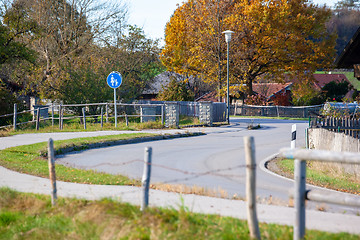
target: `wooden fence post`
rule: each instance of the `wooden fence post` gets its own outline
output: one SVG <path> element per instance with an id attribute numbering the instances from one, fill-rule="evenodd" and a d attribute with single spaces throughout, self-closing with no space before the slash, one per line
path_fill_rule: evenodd
<path id="1" fill-rule="evenodd" d="M 165 117 L 164 119 L 164 105 L 165 107 L 164 103 L 161 107 L 161 121 L 162 125 L 166 124 L 164 122 Z M 194 108 L 195 110 L 195 105 Z"/>
<path id="2" fill-rule="evenodd" d="M 59 118 L 59 129 L 62 130 L 63 129 L 62 122 L 62 106 L 60 103 L 58 112 Z"/>
<path id="3" fill-rule="evenodd" d="M 54 125 L 54 105 L 53 103 L 51 107 L 52 115 L 52 128 Z"/>
<path id="4" fill-rule="evenodd" d="M 105 107 L 106 115 L 106 123 L 108 123 L 109 119 L 108 120 L 109 116 L 109 110 L 108 103 L 106 103 L 106 109 Z"/>
<path id="5" fill-rule="evenodd" d="M 38 131 L 39 130 L 40 120 L 40 107 L 37 108 L 36 117 L 36 130 Z"/>
<path id="6" fill-rule="evenodd" d="M 253 239 L 261 239 L 260 231 L 259 229 L 256 208 L 256 169 L 255 152 L 254 137 L 245 136 L 244 139 L 245 146 L 246 168 L 246 195 L 247 207 L 248 225 L 250 232 L 250 237 Z"/>
<path id="7" fill-rule="evenodd" d="M 101 128 L 103 128 L 103 106 L 101 106 Z"/>
<path id="8" fill-rule="evenodd" d="M 294 234 L 293 239 L 295 240 L 299 240 L 304 238 L 305 234 L 305 210 L 306 188 L 306 161 L 295 159 L 294 163 L 295 165 L 294 175 L 295 181 L 295 190 L 294 199 L 295 211 Z"/>
<path id="9" fill-rule="evenodd" d="M 57 195 L 56 181 L 55 166 L 55 157 L 53 144 L 53 140 L 50 138 L 48 141 L 48 160 L 49 172 L 49 176 L 52 188 L 51 197 L 51 202 L 53 206 L 56 205 Z"/>
<path id="10" fill-rule="evenodd" d="M 85 109 L 83 106 L 82 110 L 83 118 L 84 129 L 86 130 L 86 116 Z"/>
<path id="11" fill-rule="evenodd" d="M 152 148 L 150 147 L 146 147 L 145 149 L 144 164 L 144 168 L 142 180 L 143 193 L 143 197 L 141 206 L 140 210 L 143 211 L 147 208 L 149 201 L 149 195 L 150 179 L 151 173 L 152 153 Z"/>
<path id="12" fill-rule="evenodd" d="M 14 132 L 16 130 L 17 120 L 17 105 L 15 102 L 14 106 L 14 110 L 13 121 L 13 126 Z"/>

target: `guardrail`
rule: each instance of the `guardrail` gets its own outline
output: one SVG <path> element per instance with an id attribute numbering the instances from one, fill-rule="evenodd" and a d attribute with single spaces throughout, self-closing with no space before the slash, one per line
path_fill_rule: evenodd
<path id="1" fill-rule="evenodd" d="M 280 154 L 283 157 L 294 160 L 294 176 L 295 180 L 294 199 L 295 211 L 294 234 L 294 239 L 296 240 L 305 238 L 305 200 L 317 201 L 342 205 L 360 207 L 360 197 L 354 196 L 350 196 L 337 193 L 328 193 L 324 194 L 322 191 L 316 190 L 306 190 L 306 161 L 317 161 L 337 163 L 360 164 L 360 153 L 342 152 L 338 152 L 319 150 L 295 149 L 281 149 Z"/>

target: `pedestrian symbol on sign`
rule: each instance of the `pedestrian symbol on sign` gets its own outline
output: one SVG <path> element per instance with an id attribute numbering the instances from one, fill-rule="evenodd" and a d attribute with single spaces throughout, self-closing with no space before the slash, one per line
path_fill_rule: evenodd
<path id="1" fill-rule="evenodd" d="M 114 88 L 114 89 L 119 87 L 121 85 L 122 81 L 122 77 L 120 73 L 116 72 L 111 72 L 107 78 L 107 85 L 108 83 L 109 87 Z"/>
<path id="2" fill-rule="evenodd" d="M 113 75 L 111 77 L 111 84 L 113 87 L 117 85 L 118 83 L 116 79 L 115 79 Z M 115 84 L 115 85 L 114 86 L 114 84 Z"/>

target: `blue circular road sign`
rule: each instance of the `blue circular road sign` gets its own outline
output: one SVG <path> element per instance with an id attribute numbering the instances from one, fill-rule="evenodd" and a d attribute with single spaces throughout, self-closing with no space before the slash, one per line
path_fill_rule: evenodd
<path id="1" fill-rule="evenodd" d="M 111 72 L 108 76 L 107 79 L 107 83 L 110 87 L 115 89 L 119 87 L 122 83 L 122 77 L 120 73 L 113 71 L 115 72 Z"/>

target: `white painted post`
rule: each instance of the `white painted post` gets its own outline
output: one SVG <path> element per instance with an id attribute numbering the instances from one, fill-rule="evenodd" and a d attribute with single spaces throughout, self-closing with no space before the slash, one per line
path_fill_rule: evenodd
<path id="1" fill-rule="evenodd" d="M 83 120 L 84 128 L 86 131 L 86 117 L 85 108 L 82 108 Z"/>
<path id="2" fill-rule="evenodd" d="M 49 172 L 49 176 L 52 188 L 51 195 L 51 202 L 53 206 L 56 205 L 57 195 L 56 181 L 55 166 L 55 160 L 54 153 L 53 140 L 50 138 L 48 141 L 48 160 Z"/>
<path id="3" fill-rule="evenodd" d="M 292 125 L 291 140 L 291 149 L 295 149 L 296 147 L 296 124 L 294 124 Z"/>
<path id="4" fill-rule="evenodd" d="M 14 110 L 13 121 L 13 129 L 16 130 L 17 120 L 17 105 L 15 102 L 14 106 Z"/>
<path id="5" fill-rule="evenodd" d="M 146 147 L 145 149 L 144 164 L 144 168 L 142 180 L 143 194 L 143 198 L 140 210 L 143 211 L 147 208 L 149 201 L 149 196 L 150 180 L 151 172 L 152 152 L 152 148 L 150 147 Z"/>
<path id="6" fill-rule="evenodd" d="M 247 208 L 248 224 L 250 232 L 250 239 L 261 239 L 260 230 L 259 230 L 257 214 L 256 207 L 256 168 L 255 153 L 255 149 L 254 138 L 247 135 L 244 139 L 245 146 L 246 168 L 246 194 Z"/>

